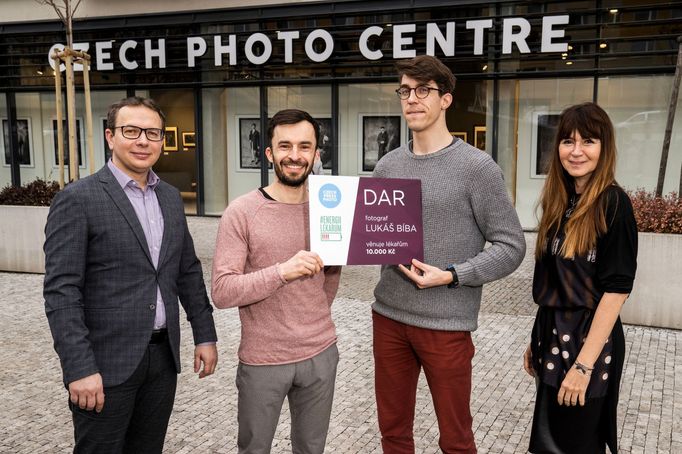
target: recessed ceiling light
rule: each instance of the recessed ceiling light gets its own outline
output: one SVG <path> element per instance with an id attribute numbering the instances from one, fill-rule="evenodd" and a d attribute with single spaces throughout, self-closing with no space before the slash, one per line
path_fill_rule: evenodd
<path id="1" fill-rule="evenodd" d="M 605 43 L 601 43 L 600 42 L 599 46 L 602 50 L 603 49 L 607 47 L 607 44 Z"/>

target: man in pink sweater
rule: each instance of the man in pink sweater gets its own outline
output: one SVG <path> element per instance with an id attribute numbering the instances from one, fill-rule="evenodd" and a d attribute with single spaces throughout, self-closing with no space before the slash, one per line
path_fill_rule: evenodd
<path id="1" fill-rule="evenodd" d="M 288 108 L 275 114 L 269 124 L 266 157 L 274 166 L 276 177 L 273 183 L 239 197 L 228 206 L 221 219 L 213 264 L 212 297 L 216 308 L 238 307 L 242 327 L 236 383 L 238 388 L 238 453 L 269 453 L 284 399 L 288 397 L 291 415 L 291 441 L 293 451 L 303 453 L 323 453 L 331 411 L 338 358 L 335 327 L 331 318 L 331 305 L 339 285 L 340 267 L 324 267 L 319 255 L 309 250 L 309 211 L 307 181 L 317 155 L 319 125 L 308 113 Z"/>

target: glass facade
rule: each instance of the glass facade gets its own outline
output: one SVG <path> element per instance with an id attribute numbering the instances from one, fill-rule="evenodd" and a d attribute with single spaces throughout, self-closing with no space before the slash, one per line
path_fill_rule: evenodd
<path id="1" fill-rule="evenodd" d="M 22 92 L 13 94 L 16 114 L 19 173 L 21 182 L 28 182 L 37 178 L 58 181 L 59 177 L 59 168 L 57 130 L 57 117 L 54 92 Z M 92 168 L 96 170 L 102 167 L 110 155 L 104 136 L 106 125 L 106 117 L 109 105 L 125 96 L 125 91 L 96 91 L 91 93 L 92 121 L 92 157 L 90 147 L 86 140 L 87 126 L 83 117 L 85 110 L 83 93 L 76 93 L 76 151 L 78 158 L 78 173 L 80 177 L 88 176 Z M 9 129 L 6 97 L 2 96 L 0 103 L 0 118 L 2 118 L 4 138 L 0 146 L 4 157 L 0 171 L 0 187 L 11 183 L 11 175 L 9 153 Z M 69 179 L 68 126 L 64 120 L 64 145 L 65 181 Z"/>
<path id="2" fill-rule="evenodd" d="M 673 76 L 658 75 L 654 76 L 616 76 L 599 79 L 599 91 L 598 102 L 609 114 L 615 128 L 618 153 L 617 172 L 616 176 L 620 184 L 629 189 L 643 188 L 650 190 L 656 187 L 673 81 Z M 682 107 L 682 100 L 678 99 L 676 120 L 672 132 L 663 190 L 664 194 L 678 190 L 682 165 L 682 129 L 679 118 Z"/>
<path id="3" fill-rule="evenodd" d="M 543 183 L 548 154 L 547 144 L 559 112 L 570 104 L 597 100 L 613 118 L 619 147 L 618 180 L 627 190 L 641 187 L 652 190 L 656 183 L 677 50 L 676 37 L 682 33 L 682 7 L 663 1 L 494 2 L 457 4 L 435 1 L 425 3 L 377 2 L 370 4 L 351 1 L 234 9 L 195 13 L 78 21 L 74 39 L 92 55 L 94 157 L 89 157 L 85 141 L 82 93 L 77 94 L 81 159 L 80 176 L 89 174 L 91 160 L 97 170 L 104 164 L 108 152 L 103 139 L 103 119 L 109 104 L 132 93 L 154 97 L 168 116 L 168 142 L 155 171 L 181 191 L 188 214 L 219 215 L 230 201 L 272 179 L 272 172 L 262 162 L 267 141 L 266 119 L 282 108 L 304 108 L 319 120 L 323 131 L 319 145 L 326 174 L 369 175 L 383 153 L 410 140 L 396 94 L 395 59 L 431 53 L 442 59 L 458 77 L 453 104 L 446 116 L 449 132 L 490 154 L 500 165 L 524 227 L 535 227 L 534 207 Z M 4 26 L 0 52 L 6 59 L 0 67 L 0 115 L 5 133 L 1 147 L 0 187 L 13 182 L 7 144 L 10 129 L 18 131 L 15 161 L 22 183 L 37 178 L 56 179 L 54 77 L 46 55 L 63 38 L 59 23 L 43 23 L 32 26 Z M 678 188 L 682 158 L 682 129 L 679 120 L 673 128 L 664 192 Z M 567 43 L 563 51 L 552 50 L 552 43 Z M 13 100 L 15 115 L 9 116 L 8 100 Z"/>

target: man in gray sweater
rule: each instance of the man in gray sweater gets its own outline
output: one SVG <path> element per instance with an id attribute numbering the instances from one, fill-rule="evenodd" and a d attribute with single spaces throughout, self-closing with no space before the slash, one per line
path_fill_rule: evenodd
<path id="1" fill-rule="evenodd" d="M 397 64 L 400 78 L 399 96 L 404 117 L 414 137 L 411 142 L 388 153 L 373 170 L 376 177 L 419 178 L 422 184 L 422 194 L 425 264 L 415 259 L 407 266 L 384 266 L 374 293 L 376 300 L 373 306 L 373 344 L 375 364 L 375 388 L 383 450 L 385 454 L 414 453 L 413 424 L 418 376 L 423 366 L 432 396 L 440 431 L 439 446 L 444 453 L 476 453 L 470 406 L 472 360 L 474 349 L 470 332 L 476 329 L 483 284 L 506 276 L 518 267 L 525 255 L 525 241 L 518 218 L 506 191 L 501 170 L 489 155 L 450 135 L 444 114 L 452 102 L 455 78 L 449 69 L 435 57 L 420 56 Z"/>

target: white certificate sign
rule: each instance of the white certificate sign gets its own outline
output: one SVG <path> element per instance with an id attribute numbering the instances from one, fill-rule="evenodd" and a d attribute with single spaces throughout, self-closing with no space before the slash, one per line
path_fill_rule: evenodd
<path id="1" fill-rule="evenodd" d="M 319 254 L 325 265 L 348 265 L 407 264 L 414 258 L 423 261 L 423 240 L 421 194 L 421 180 L 404 179 L 310 175 L 309 180 L 310 222 L 310 249 Z"/>

